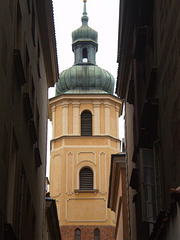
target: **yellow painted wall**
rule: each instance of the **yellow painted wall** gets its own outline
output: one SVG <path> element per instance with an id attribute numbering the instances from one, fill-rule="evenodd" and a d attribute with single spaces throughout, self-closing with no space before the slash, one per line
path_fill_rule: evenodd
<path id="1" fill-rule="evenodd" d="M 62 106 L 58 106 L 56 109 L 55 114 L 55 126 L 53 126 L 55 129 L 55 136 L 53 137 L 57 137 L 62 135 Z"/>
<path id="2" fill-rule="evenodd" d="M 52 121 L 55 122 L 55 135 L 56 139 L 52 139 L 50 171 L 50 190 L 52 198 L 56 199 L 59 219 L 61 225 L 115 225 L 115 214 L 109 209 L 107 209 L 109 178 L 111 155 L 120 151 L 120 140 L 116 138 L 117 134 L 117 127 L 115 123 L 117 122 L 116 115 L 115 106 L 121 108 L 121 104 L 120 100 L 110 95 L 104 96 L 106 102 L 113 103 L 113 105 L 110 109 L 110 127 L 111 131 L 109 136 L 105 135 L 105 112 L 104 105 L 101 98 L 98 96 L 92 96 L 93 102 L 88 99 L 86 95 L 79 97 L 79 111 L 78 115 L 80 124 L 80 115 L 83 110 L 89 110 L 92 112 L 93 122 L 95 117 L 95 113 L 93 104 L 98 104 L 100 115 L 99 123 L 100 135 L 94 136 L 80 136 L 80 125 L 79 127 L 79 136 L 73 133 L 73 101 L 77 103 L 78 99 L 73 96 L 75 95 L 69 95 L 68 114 L 68 118 L 66 122 L 68 125 L 68 135 L 62 135 L 62 119 L 62 106 L 63 102 L 67 102 L 66 96 L 65 96 L 55 98 L 50 101 L 50 110 L 57 105 L 54 116 L 52 113 Z M 93 170 L 94 176 L 94 188 L 97 191 L 84 193 L 75 191 L 79 188 L 79 171 L 83 166 L 88 166 Z M 53 116 L 57 117 L 54 121 Z"/>
<path id="3" fill-rule="evenodd" d="M 73 133 L 73 111 L 72 104 L 69 104 L 69 108 L 68 111 L 69 109 L 68 114 L 68 133 L 71 134 Z"/>
<path id="4" fill-rule="evenodd" d="M 116 134 L 117 130 L 116 117 L 116 115 L 115 106 L 110 106 L 110 114 L 111 116 L 110 121 L 111 129 L 110 127 L 111 131 L 110 131 L 112 136 L 118 136 Z"/>
<path id="5" fill-rule="evenodd" d="M 103 134 L 105 133 L 105 115 L 104 104 L 101 104 L 100 117 L 100 133 Z"/>

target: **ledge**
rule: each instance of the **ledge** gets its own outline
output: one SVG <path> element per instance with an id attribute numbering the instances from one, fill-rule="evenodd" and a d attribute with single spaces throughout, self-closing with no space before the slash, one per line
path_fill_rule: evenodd
<path id="1" fill-rule="evenodd" d="M 78 137 L 83 138 L 88 138 L 86 137 L 91 138 L 100 138 L 104 137 L 102 138 L 107 138 L 107 137 L 120 142 L 120 139 L 115 137 L 111 135 L 104 135 L 106 134 L 98 135 L 84 136 L 79 135 L 81 134 L 77 135 L 71 135 L 73 134 L 69 135 L 71 134 L 67 135 L 62 135 L 58 137 L 53 138 L 52 137 L 51 142 L 54 141 L 56 141 L 60 139 L 67 138 L 80 138 Z"/>
<path id="2" fill-rule="evenodd" d="M 98 189 L 94 189 L 90 190 L 91 189 L 87 190 L 75 189 L 75 191 L 74 189 L 75 193 L 97 193 L 100 191 Z"/>

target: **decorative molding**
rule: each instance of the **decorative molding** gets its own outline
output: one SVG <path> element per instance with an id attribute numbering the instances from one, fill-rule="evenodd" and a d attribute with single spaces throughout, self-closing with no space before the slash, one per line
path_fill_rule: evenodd
<path id="1" fill-rule="evenodd" d="M 110 109 L 109 104 L 106 104 L 105 107 L 105 134 L 110 135 Z"/>
<path id="2" fill-rule="evenodd" d="M 116 137 L 119 138 L 119 108 L 117 105 L 115 109 L 116 109 Z"/>
<path id="3" fill-rule="evenodd" d="M 69 152 L 67 153 L 66 166 L 66 194 L 71 195 L 73 194 L 74 190 L 74 156 L 73 152 Z"/>
<path id="4" fill-rule="evenodd" d="M 51 108 L 51 109 L 53 113 L 56 109 L 56 105 L 53 105 Z"/>
<path id="5" fill-rule="evenodd" d="M 93 102 L 93 107 L 96 108 L 100 108 L 101 104 L 102 103 L 99 103 Z"/>
<path id="6" fill-rule="evenodd" d="M 68 108 L 69 103 L 68 102 L 64 102 L 63 104 L 62 102 L 62 108 Z"/>
<path id="7" fill-rule="evenodd" d="M 108 102 L 104 102 L 104 107 L 107 108 L 111 108 L 109 107 L 113 105 Z"/>
<path id="8" fill-rule="evenodd" d="M 108 220 L 107 207 L 106 208 L 107 204 L 107 200 L 104 198 L 99 198 L 101 197 L 95 198 L 87 197 L 89 198 L 72 198 L 66 199 L 65 208 L 65 220 L 68 222 L 80 222 L 84 223 L 89 222 L 106 222 Z M 82 201 L 86 200 L 90 201 L 91 200 L 95 201 L 99 200 L 103 200 L 105 203 L 105 209 L 104 207 L 105 211 L 105 218 L 101 220 L 88 220 L 90 219 L 84 220 L 72 220 L 68 219 L 68 203 L 73 200 L 75 201 L 84 200 Z"/>
<path id="9" fill-rule="evenodd" d="M 68 135 L 68 104 L 64 104 L 63 106 L 62 113 L 62 135 Z"/>
<path id="10" fill-rule="evenodd" d="M 93 125 L 94 131 L 94 135 L 99 135 L 100 133 L 100 104 L 93 104 L 94 110 L 94 118 Z"/>
<path id="11" fill-rule="evenodd" d="M 80 106 L 80 102 L 76 101 L 78 102 L 72 102 L 73 109 L 74 108 L 79 108 Z"/>
<path id="12" fill-rule="evenodd" d="M 118 105 L 115 105 L 115 109 L 117 113 L 118 111 L 118 114 L 120 109 Z"/>
<path id="13" fill-rule="evenodd" d="M 99 155 L 99 170 L 100 168 L 99 175 L 99 190 L 100 194 L 104 195 L 107 194 L 107 164 L 106 153 L 104 152 L 100 152 Z M 104 178 L 103 176 L 102 174 L 104 174 Z M 104 156 L 104 157 L 101 156 L 105 155 Z"/>
<path id="14" fill-rule="evenodd" d="M 87 108 L 84 108 L 80 110 L 79 115 L 81 115 L 83 111 L 90 111 L 93 116 L 94 114 L 94 113 L 91 109 Z"/>
<path id="15" fill-rule="evenodd" d="M 73 135 L 80 135 L 80 121 L 79 110 L 80 104 L 78 103 L 73 103 Z"/>
<path id="16" fill-rule="evenodd" d="M 76 177 L 77 181 L 76 182 L 76 189 L 79 189 L 79 174 L 80 170 L 84 167 L 90 167 L 92 169 L 93 173 L 93 181 L 94 185 L 93 183 L 93 188 L 96 189 L 96 168 L 90 164 L 88 163 L 83 163 L 85 164 L 80 164 L 82 165 L 78 166 L 76 173 Z"/>
<path id="17" fill-rule="evenodd" d="M 78 165 L 82 162 L 87 161 L 93 163 L 95 166 L 96 164 L 96 153 L 94 152 L 87 152 L 83 151 L 85 152 L 78 152 L 77 157 L 77 161 L 76 165 Z M 90 155 L 91 153 L 93 155 L 91 159 L 87 159 L 91 157 L 86 155 Z M 83 160 L 79 159 L 82 157 L 79 155 L 82 155 Z M 87 146 L 86 147 L 87 149 Z"/>
<path id="18" fill-rule="evenodd" d="M 61 180 L 62 175 L 61 172 L 62 166 L 61 155 L 59 154 L 55 154 L 57 155 L 54 155 L 51 161 L 50 166 L 51 178 L 51 180 L 52 178 L 50 187 L 51 189 L 51 193 L 53 198 L 60 196 L 61 194 L 62 178 Z M 56 187 L 60 190 L 55 191 L 54 185 L 55 183 Z M 56 181 L 53 180 L 54 176 L 56 179 Z"/>
<path id="19" fill-rule="evenodd" d="M 64 146 L 62 145 L 61 147 L 57 148 L 54 149 L 54 152 L 56 152 L 60 150 L 68 148 L 69 150 L 69 148 L 73 149 L 77 149 L 77 146 L 70 145 L 66 146 Z M 92 148 L 94 151 L 95 147 L 96 149 L 100 149 L 104 148 L 105 149 L 109 149 L 110 143 L 109 145 L 101 146 L 103 145 L 97 146 L 88 146 L 88 148 Z M 119 150 L 121 148 L 117 148 L 112 147 L 110 148 L 117 151 L 117 149 Z M 83 149 L 87 149 L 87 146 L 82 146 L 81 148 Z M 119 141 L 117 144 L 118 144 L 121 142 Z M 53 151 L 52 149 L 51 151 Z M 91 162 L 90 160 L 89 162 Z M 52 143 L 53 145 L 53 142 Z"/>

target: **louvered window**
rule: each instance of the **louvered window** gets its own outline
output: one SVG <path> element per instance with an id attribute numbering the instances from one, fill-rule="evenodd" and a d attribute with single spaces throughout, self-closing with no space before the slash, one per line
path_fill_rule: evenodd
<path id="1" fill-rule="evenodd" d="M 94 240 L 100 240 L 100 231 L 97 227 L 94 231 Z"/>
<path id="2" fill-rule="evenodd" d="M 84 136 L 92 136 L 92 115 L 90 111 L 83 111 L 81 115 L 81 135 Z"/>
<path id="3" fill-rule="evenodd" d="M 75 232 L 75 240 L 81 240 L 81 233 L 80 229 L 76 229 Z"/>
<path id="4" fill-rule="evenodd" d="M 80 190 L 93 190 L 93 171 L 89 168 L 85 168 L 87 167 L 83 168 L 80 172 Z"/>

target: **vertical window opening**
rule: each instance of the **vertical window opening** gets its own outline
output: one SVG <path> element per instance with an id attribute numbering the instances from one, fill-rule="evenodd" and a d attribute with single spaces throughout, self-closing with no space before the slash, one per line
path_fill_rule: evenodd
<path id="1" fill-rule="evenodd" d="M 83 111 L 81 115 L 81 135 L 84 136 L 92 136 L 92 115 L 90 111 Z"/>
<path id="2" fill-rule="evenodd" d="M 87 48 L 83 48 L 83 62 L 88 62 L 88 57 Z"/>
<path id="3" fill-rule="evenodd" d="M 86 167 L 85 166 L 82 170 L 81 168 L 80 175 L 80 190 L 93 190 L 93 172 L 90 168 Z"/>
<path id="4" fill-rule="evenodd" d="M 100 231 L 97 227 L 94 231 L 94 240 L 100 240 Z"/>
<path id="5" fill-rule="evenodd" d="M 76 229 L 75 232 L 75 240 L 81 240 L 81 233 L 80 229 Z"/>

